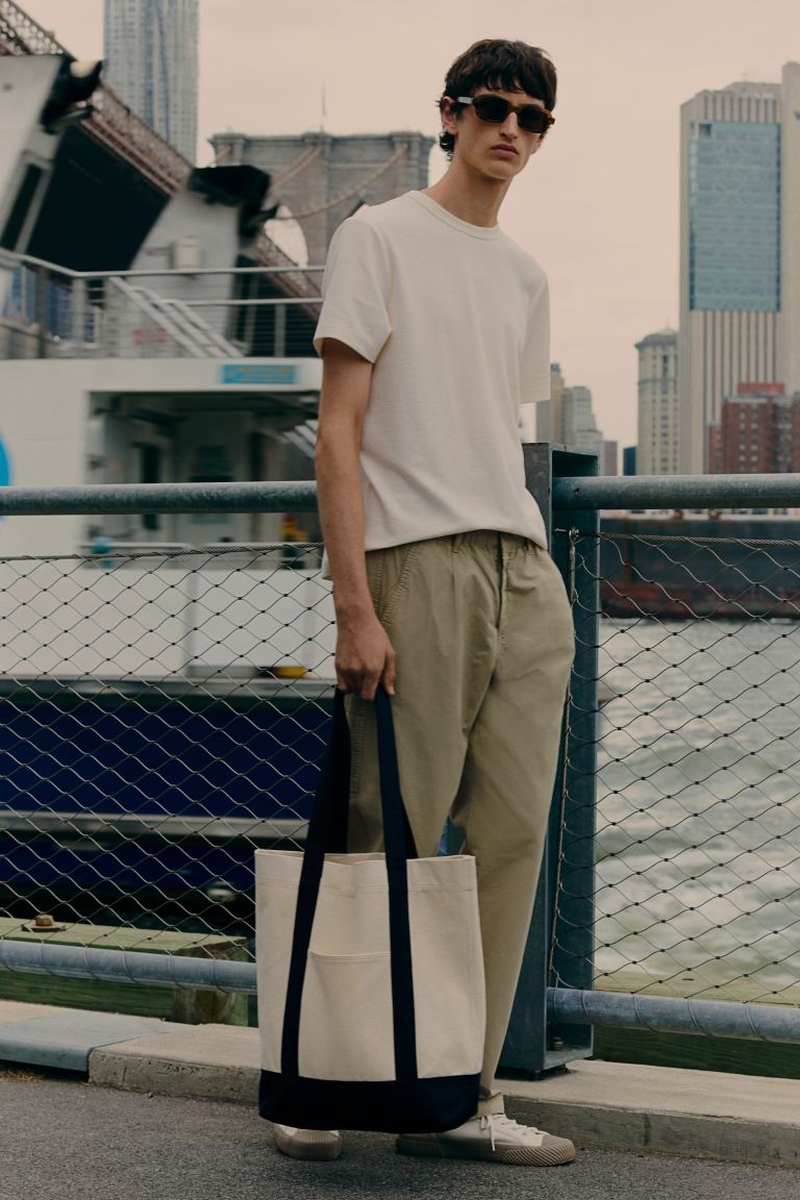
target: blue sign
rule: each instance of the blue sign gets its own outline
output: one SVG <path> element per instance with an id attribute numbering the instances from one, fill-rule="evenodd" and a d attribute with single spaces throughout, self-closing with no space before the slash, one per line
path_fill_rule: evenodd
<path id="1" fill-rule="evenodd" d="M 10 462 L 3 439 L 0 438 L 0 487 L 5 487 L 10 485 L 11 481 L 11 471 Z M 0 520 L 4 519 L 4 514 L 0 513 Z"/>
<path id="2" fill-rule="evenodd" d="M 220 368 L 220 384 L 230 386 L 288 386 L 295 385 L 297 381 L 297 366 L 293 364 L 265 363 L 238 363 L 234 364 L 226 363 Z"/>

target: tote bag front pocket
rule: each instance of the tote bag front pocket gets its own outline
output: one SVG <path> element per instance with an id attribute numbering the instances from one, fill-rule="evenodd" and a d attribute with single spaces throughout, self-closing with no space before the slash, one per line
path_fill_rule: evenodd
<path id="1" fill-rule="evenodd" d="M 300 1020 L 300 1074 L 307 1078 L 355 1080 L 378 1080 L 392 1078 L 394 1069 L 392 1025 L 391 957 L 389 951 L 363 954 L 326 954 L 309 950 Z"/>

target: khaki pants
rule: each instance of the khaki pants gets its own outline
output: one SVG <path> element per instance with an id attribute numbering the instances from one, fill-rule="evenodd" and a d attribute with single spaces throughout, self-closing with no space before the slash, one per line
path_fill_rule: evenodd
<path id="1" fill-rule="evenodd" d="M 502 1111 L 502 1097 L 494 1089 L 494 1077 L 507 1029 L 532 912 L 556 768 L 564 700 L 574 649 L 572 617 L 563 582 L 548 553 L 521 536 L 476 531 L 367 552 L 368 575 L 375 608 L 397 652 L 397 689 L 393 704 L 401 787 L 420 856 L 434 855 L 448 814 L 465 834 L 464 852 L 476 856 L 487 989 L 487 1030 L 482 1077 L 481 1112 Z M 373 851 L 382 848 L 373 704 L 348 697 L 353 751 L 350 850 Z"/>

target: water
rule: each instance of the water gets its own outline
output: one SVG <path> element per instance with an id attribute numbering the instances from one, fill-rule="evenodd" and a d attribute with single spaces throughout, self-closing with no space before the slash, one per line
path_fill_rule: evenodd
<path id="1" fill-rule="evenodd" d="M 627 989 L 656 984 L 655 990 L 689 996 L 800 1003 L 800 626 L 773 621 L 714 622 L 606 621 L 600 623 L 599 676 L 611 694 L 599 717 L 596 964 L 603 985 Z"/>

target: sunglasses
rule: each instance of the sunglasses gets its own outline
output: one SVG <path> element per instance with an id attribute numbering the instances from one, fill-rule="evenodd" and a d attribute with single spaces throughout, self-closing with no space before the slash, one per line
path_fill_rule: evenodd
<path id="1" fill-rule="evenodd" d="M 527 133 L 542 134 L 556 121 L 551 112 L 539 106 L 532 104 L 516 105 L 499 96 L 491 94 L 482 94 L 475 97 L 458 96 L 457 101 L 458 105 L 471 105 L 479 119 L 484 122 L 494 124 L 503 124 L 511 112 L 516 114 L 519 128 Z"/>

